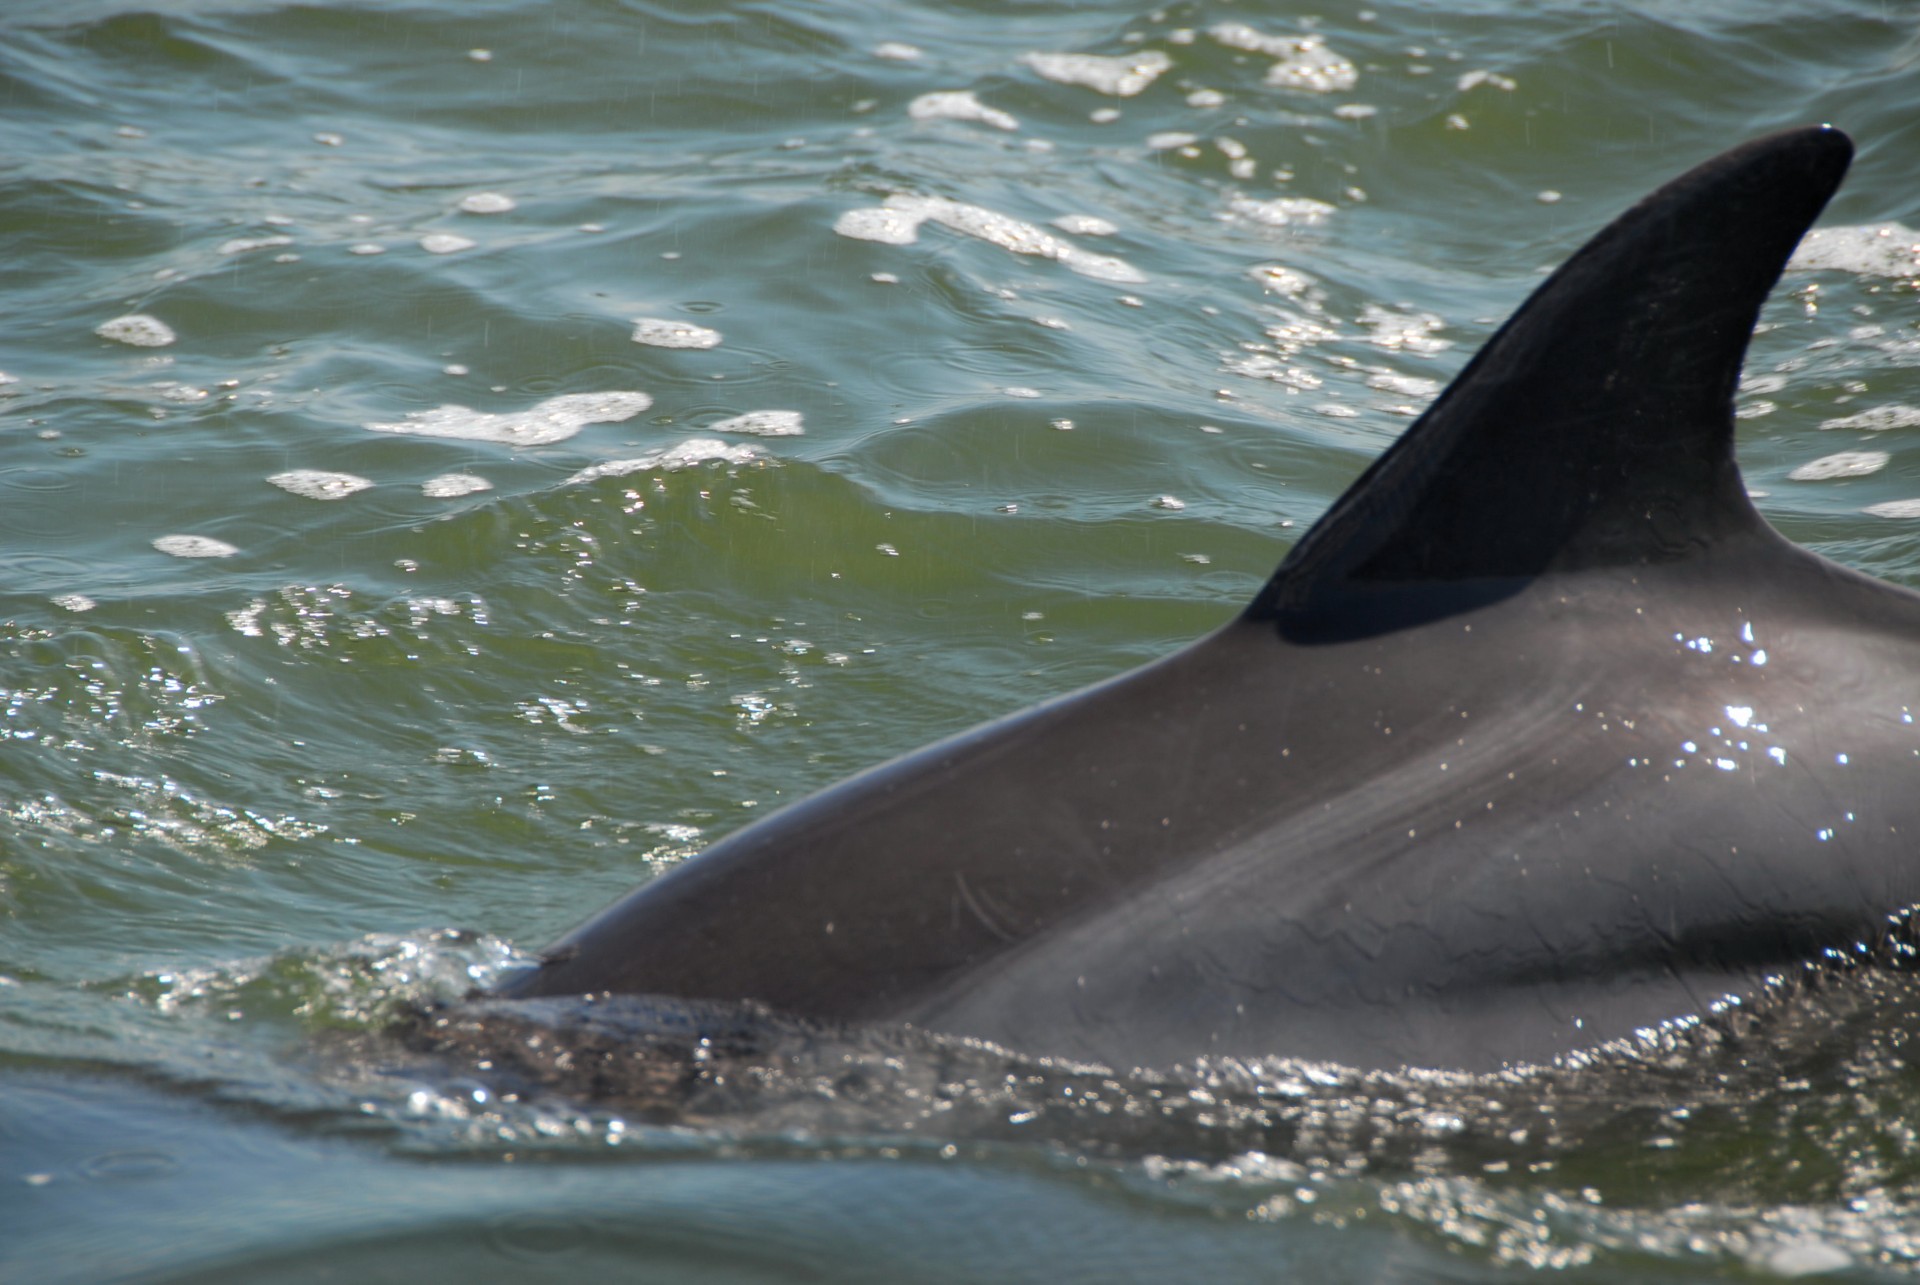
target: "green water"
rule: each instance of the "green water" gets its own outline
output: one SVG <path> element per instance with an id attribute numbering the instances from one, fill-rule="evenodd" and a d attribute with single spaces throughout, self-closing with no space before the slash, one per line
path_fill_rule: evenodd
<path id="1" fill-rule="evenodd" d="M 1549 1156 L 1423 1153 L 1333 1170 L 1213 1144 L 1202 1120 L 1151 1158 L 1066 1133 L 1043 1145 L 643 1126 L 594 1111 L 514 1114 L 475 1091 L 337 1052 L 407 1000 L 453 993 L 734 827 L 866 764 L 1166 652 L 1230 616 L 1311 522 L 1554 263 L 1654 184 L 1739 139 L 1821 119 L 1852 131 L 1862 154 L 1826 225 L 1920 224 L 1920 24 L 1903 4 L 1336 4 L 1313 10 L 1207 3 L 644 4 L 589 0 L 324 4 L 12 0 L 0 17 L 0 294 L 0 613 L 0 1277 L 41 1280 L 574 1279 L 596 1271 L 652 1279 L 1509 1279 L 1549 1266 L 1592 1280 L 1900 1271 L 1920 1256 L 1920 1177 L 1901 1122 L 1920 1085 L 1837 1075 L 1817 1108 L 1648 1125 Z M 1919 496 L 1920 323 L 1912 260 L 1790 273 L 1765 312 L 1741 399 L 1741 463 L 1765 513 L 1793 538 L 1887 579 L 1920 585 L 1916 518 L 1883 507 Z M 1132 58 L 1138 93 L 1108 94 L 1030 53 Z M 174 342 L 140 347 L 96 332 L 126 315 L 158 318 Z M 702 327 L 713 347 L 636 343 L 642 318 Z M 1879 452 L 1849 476 L 1791 477 L 1839 451 Z"/>

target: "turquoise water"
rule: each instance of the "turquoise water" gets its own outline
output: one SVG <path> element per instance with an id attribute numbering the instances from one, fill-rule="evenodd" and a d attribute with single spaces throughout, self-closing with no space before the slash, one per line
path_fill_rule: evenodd
<path id="1" fill-rule="evenodd" d="M 8 341 L 0 348 L 0 729 L 0 1276 L 48 1280 L 542 1279 L 602 1271 L 664 1279 L 1463 1279 L 1661 1279 L 1901 1272 L 1920 1255 L 1920 1191 L 1896 980 L 1798 1062 L 1774 1036 L 1587 1084 L 1305 1084 L 1313 1111 L 1271 1131 L 1195 1106 L 1136 1136 L 1053 1102 L 1035 1142 L 1015 1122 L 1061 1082 L 973 1101 L 967 1128 L 892 1112 L 831 1123 L 765 1107 L 661 1121 L 593 1103 L 514 1106 L 379 1035 L 407 1003 L 453 995 L 736 826 L 866 764 L 1164 653 L 1232 615 L 1304 530 L 1554 263 L 1654 184 L 1735 141 L 1781 126 L 1832 120 L 1862 145 L 1821 243 L 1767 305 L 1741 397 L 1741 463 L 1765 513 L 1794 539 L 1887 579 L 1920 585 L 1920 305 L 1914 291 L 1920 26 L 1897 5 L 1338 4 L 1311 12 L 1226 3 L 641 4 L 591 0 L 335 5 L 15 1 L 0 19 L 0 203 Z M 1512 1141 L 1502 1096 L 1569 1125 Z M 1173 1088 L 1065 1079 L 1137 1102 Z M 1232 1105 L 1244 1085 L 1176 1083 Z"/>

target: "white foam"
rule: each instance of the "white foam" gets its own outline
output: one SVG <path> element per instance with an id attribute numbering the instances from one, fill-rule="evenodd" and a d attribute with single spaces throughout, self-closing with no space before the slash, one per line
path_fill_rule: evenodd
<path id="1" fill-rule="evenodd" d="M 240 552 L 235 546 L 211 537 L 181 534 L 172 534 L 155 538 L 151 542 L 154 548 L 163 553 L 182 558 L 222 558 L 232 556 Z"/>
<path id="2" fill-rule="evenodd" d="M 911 118 L 917 120 L 957 120 L 978 122 L 1006 131 L 1018 130 L 1018 119 L 1006 112 L 981 103 L 972 91 L 939 91 L 921 95 L 910 102 L 908 112 Z"/>
<path id="3" fill-rule="evenodd" d="M 1262 352 L 1231 354 L 1222 361 L 1222 370 L 1249 378 L 1269 380 L 1294 391 L 1311 391 L 1322 386 L 1325 379 L 1306 367 L 1289 363 L 1286 356 Z"/>
<path id="4" fill-rule="evenodd" d="M 1265 290 L 1294 298 L 1302 297 L 1315 285 L 1314 279 L 1305 273 L 1281 264 L 1260 264 L 1248 270 L 1248 275 Z"/>
<path id="5" fill-rule="evenodd" d="M 1138 95 L 1173 65 L 1168 55 L 1158 50 L 1147 50 L 1129 56 L 1107 57 L 1093 55 L 1031 52 L 1021 55 L 1018 60 L 1044 78 L 1057 83 L 1086 87 L 1118 98 Z"/>
<path id="6" fill-rule="evenodd" d="M 473 248 L 477 243 L 471 239 L 459 235 L 444 233 L 436 233 L 423 236 L 419 242 L 420 247 L 428 253 L 439 255 L 451 254 Z"/>
<path id="7" fill-rule="evenodd" d="M 910 244 L 917 240 L 919 226 L 924 219 L 923 215 L 882 206 L 849 210 L 842 213 L 834 224 L 834 232 L 845 237 L 897 245 Z"/>
<path id="8" fill-rule="evenodd" d="M 1231 22 L 1216 25 L 1209 32 L 1218 43 L 1227 47 L 1264 54 L 1279 59 L 1267 74 L 1265 82 L 1270 86 L 1307 92 L 1324 93 L 1350 89 L 1357 81 L 1357 70 L 1349 60 L 1333 52 L 1319 36 L 1269 36 L 1243 23 Z"/>
<path id="9" fill-rule="evenodd" d="M 1906 428 L 1920 425 L 1920 408 L 1895 403 L 1872 408 L 1849 416 L 1823 421 L 1819 427 L 1823 430 L 1850 430 L 1883 431 L 1896 428 Z"/>
<path id="10" fill-rule="evenodd" d="M 1511 78 L 1483 69 L 1468 72 L 1459 77 L 1456 83 L 1457 90 L 1463 93 L 1484 84 L 1503 91 L 1511 92 L 1517 88 L 1517 83 Z"/>
<path id="11" fill-rule="evenodd" d="M 266 479 L 274 485 L 293 494 L 316 500 L 338 500 L 376 485 L 369 479 L 349 473 L 305 469 L 282 472 L 270 476 Z"/>
<path id="12" fill-rule="evenodd" d="M 468 473 L 450 473 L 433 477 L 423 482 L 421 488 L 424 495 L 430 498 L 456 498 L 492 490 L 494 484 L 480 476 Z"/>
<path id="13" fill-rule="evenodd" d="M 760 410 L 713 422 L 705 426 L 708 431 L 747 434 L 763 436 L 798 436 L 804 433 L 801 412 L 786 410 Z"/>
<path id="14" fill-rule="evenodd" d="M 1051 221 L 1053 226 L 1069 233 L 1087 236 L 1112 236 L 1119 232 L 1118 226 L 1105 219 L 1092 215 L 1070 214 L 1059 216 Z"/>
<path id="15" fill-rule="evenodd" d="M 578 471 L 567 479 L 567 484 L 580 484 L 606 477 L 617 477 L 644 471 L 676 471 L 712 461 L 741 465 L 751 462 L 760 456 L 756 447 L 744 444 L 733 445 L 714 439 L 695 438 L 665 449 L 634 458 L 606 461 Z"/>
<path id="16" fill-rule="evenodd" d="M 1791 1278 L 1828 1275 L 1855 1265 L 1855 1258 L 1840 1246 L 1814 1236 L 1807 1236 L 1786 1242 L 1763 1254 L 1756 1252 L 1749 1260 L 1754 1267 L 1777 1276 Z"/>
<path id="17" fill-rule="evenodd" d="M 1898 277 L 1920 277 L 1920 234 L 1896 222 L 1878 224 L 1816 228 L 1805 235 L 1787 265 L 1787 271 L 1841 270 L 1869 276 Z"/>
<path id="18" fill-rule="evenodd" d="M 58 595 L 51 600 L 53 604 L 66 610 L 78 613 L 94 610 L 98 605 L 96 601 L 86 595 L 78 593 Z"/>
<path id="19" fill-rule="evenodd" d="M 1226 47 L 1278 57 L 1288 56 L 1298 51 L 1305 37 L 1269 36 L 1244 23 L 1228 22 L 1215 25 L 1209 32 L 1216 42 Z"/>
<path id="20" fill-rule="evenodd" d="M 496 192 L 480 192 L 467 195 L 458 202 L 458 209 L 466 213 L 483 214 L 493 214 L 513 211 L 518 205 L 510 196 Z"/>
<path id="21" fill-rule="evenodd" d="M 887 197 L 882 208 L 847 211 L 836 221 L 834 230 L 842 236 L 905 245 L 916 240 L 919 226 L 929 220 L 1016 253 L 1051 258 L 1083 276 L 1118 282 L 1145 282 L 1146 276 L 1122 259 L 1089 253 L 1031 224 L 979 207 L 939 197 L 897 194 Z"/>
<path id="22" fill-rule="evenodd" d="M 874 47 L 872 52 L 876 57 L 899 61 L 916 61 L 924 55 L 921 49 L 908 43 L 893 41 L 884 41 Z"/>
<path id="23" fill-rule="evenodd" d="M 1229 216 L 1272 227 L 1308 227 L 1321 225 L 1336 209 L 1331 204 L 1309 198 L 1285 197 L 1262 201 L 1244 197 L 1233 197 L 1228 204 Z"/>
<path id="24" fill-rule="evenodd" d="M 1451 346 L 1451 341 L 1438 338 L 1434 333 L 1444 328 L 1444 321 L 1436 315 L 1423 313 L 1405 314 L 1393 312 L 1374 304 L 1367 304 L 1357 320 L 1371 332 L 1367 337 L 1374 345 L 1390 350 L 1401 350 L 1426 355 L 1439 352 Z"/>
<path id="25" fill-rule="evenodd" d="M 489 414 L 451 403 L 428 410 L 408 413 L 401 421 L 368 423 L 363 426 L 372 431 L 426 437 L 496 442 L 514 446 L 544 445 L 572 438 L 587 424 L 621 422 L 647 409 L 653 402 L 649 395 L 635 390 L 561 395 L 521 412 Z"/>
<path id="26" fill-rule="evenodd" d="M 167 324 L 154 317 L 143 314 L 131 314 L 107 320 L 95 328 L 94 333 L 102 338 L 138 347 L 158 347 L 172 345 L 178 337 Z"/>
<path id="27" fill-rule="evenodd" d="M 1266 74 L 1265 83 L 1269 86 L 1313 93 L 1331 93 L 1351 89 L 1357 82 L 1357 70 L 1351 62 L 1322 45 L 1317 44 L 1275 64 Z"/>
<path id="28" fill-rule="evenodd" d="M 261 249 L 288 246 L 294 243 L 293 238 L 285 235 L 270 235 L 268 236 L 230 239 L 219 246 L 217 252 L 225 257 Z"/>
<path id="29" fill-rule="evenodd" d="M 1865 450 L 1840 452 L 1813 460 L 1797 467 L 1788 476 L 1795 481 L 1815 481 L 1866 476 L 1881 470 L 1890 462 L 1890 454 L 1882 451 Z"/>
<path id="30" fill-rule="evenodd" d="M 353 255 L 364 256 L 380 255 L 386 253 L 386 247 L 378 243 L 368 242 L 361 242 L 350 246 L 348 252 Z"/>
<path id="31" fill-rule="evenodd" d="M 1429 398 L 1437 394 L 1440 388 L 1439 380 L 1422 377 L 1405 375 L 1393 372 L 1374 373 L 1366 382 L 1368 387 L 1407 397 Z"/>
<path id="32" fill-rule="evenodd" d="M 678 320 L 651 318 L 635 318 L 632 342 L 658 347 L 678 349 L 710 349 L 719 345 L 723 339 L 719 331 Z"/>
<path id="33" fill-rule="evenodd" d="M 1875 516 L 1892 519 L 1905 519 L 1920 518 L 1920 498 L 1885 502 L 1867 506 L 1864 511 Z"/>

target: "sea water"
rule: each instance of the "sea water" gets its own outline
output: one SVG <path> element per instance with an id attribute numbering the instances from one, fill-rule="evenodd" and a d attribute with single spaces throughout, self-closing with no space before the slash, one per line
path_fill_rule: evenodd
<path id="1" fill-rule="evenodd" d="M 1920 1008 L 1895 975 L 1825 1007 L 1799 1061 L 1735 1024 L 1644 1049 L 1600 1078 L 1369 1079 L 1331 1068 L 1200 1066 L 1162 1077 L 885 1046 L 826 1050 L 753 1110 L 649 1111 L 583 1096 L 512 1102 L 388 1035 L 397 1016 L 487 981 L 617 894 L 735 828 L 860 767 L 1167 652 L 1231 617 L 1336 495 L 1403 430 L 1541 275 L 1652 186 L 1741 139 L 1828 120 L 1862 144 L 1855 172 L 1764 312 L 1738 403 L 1741 463 L 1760 509 L 1791 538 L 1880 577 L 1920 585 L 1920 134 L 1914 127 L 1920 24 L 1904 4 L 1183 2 L 420 0 L 417 4 L 14 0 L 0 17 L 0 696 L 0 1274 L 15 1280 L 902 1279 L 1663 1279 L 1901 1272 L 1920 1254 L 1920 1185 L 1901 1017 Z M 847 1090 L 852 1065 L 884 1111 L 812 1110 Z"/>

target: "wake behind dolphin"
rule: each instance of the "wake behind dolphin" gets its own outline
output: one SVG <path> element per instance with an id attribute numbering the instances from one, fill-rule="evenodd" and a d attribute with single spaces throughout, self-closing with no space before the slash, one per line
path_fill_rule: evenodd
<path id="1" fill-rule="evenodd" d="M 1796 244 L 1840 183 L 1853 149 L 1840 131 L 1816 127 L 1749 142 L 1670 182 L 1599 233 L 1528 300 L 1416 423 L 1331 507 L 1237 620 L 1168 658 L 873 768 L 732 835 L 595 916 L 498 993 L 507 999 L 612 992 L 760 1003 L 807 1020 L 899 1023 L 1112 1066 L 1164 1066 L 1212 1054 L 1474 1069 L 1545 1060 L 1749 994 L 1823 949 L 1877 937 L 1889 913 L 1919 901 L 1920 598 L 1793 547 L 1753 510 L 1733 458 L 1733 392 L 1759 309 Z"/>

